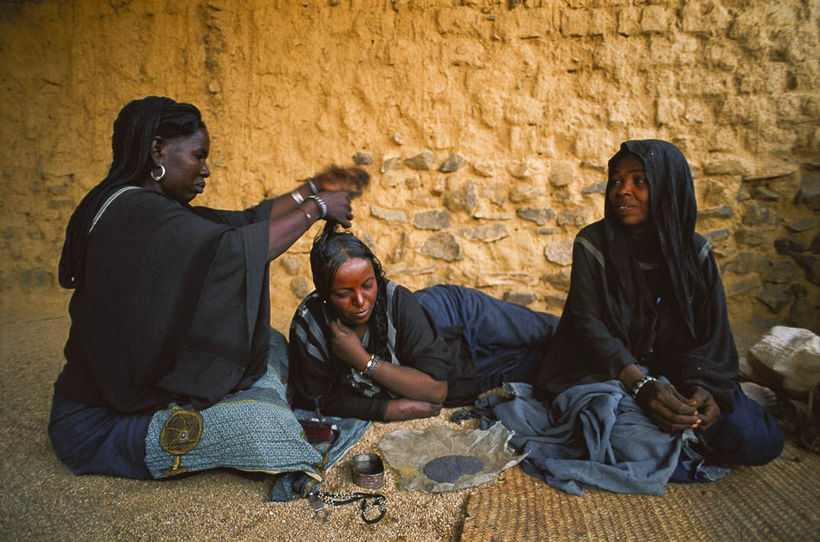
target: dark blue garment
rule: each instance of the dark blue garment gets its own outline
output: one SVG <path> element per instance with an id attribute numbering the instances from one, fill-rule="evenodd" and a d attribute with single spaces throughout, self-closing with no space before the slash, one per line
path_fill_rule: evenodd
<path id="1" fill-rule="evenodd" d="M 707 464 L 754 465 L 763 465 L 779 456 L 783 448 L 783 438 L 780 426 L 774 417 L 761 405 L 746 396 L 739 386 L 735 388 L 732 398 L 735 409 L 731 412 L 721 412 L 719 418 L 707 431 L 697 432 L 698 443 L 693 446 L 698 453 L 703 456 Z M 682 458 L 670 481 L 675 482 L 690 482 L 703 481 L 697 474 L 696 465 Z"/>
<path id="2" fill-rule="evenodd" d="M 464 340 L 472 354 L 481 392 L 491 389 L 506 381 L 533 382 L 538 369 L 540 358 L 549 340 L 557 329 L 559 318 L 550 314 L 537 312 L 523 306 L 500 300 L 474 289 L 453 285 L 438 285 L 414 292 L 417 301 L 429 312 L 437 327 L 462 326 Z"/>
<path id="3" fill-rule="evenodd" d="M 153 479 L 145 463 L 145 438 L 152 416 L 147 414 L 137 414 L 119 415 L 108 409 L 101 407 L 92 407 L 55 395 L 52 402 L 51 416 L 48 428 L 52 446 L 58 458 L 70 468 L 73 473 L 78 475 L 92 473 L 140 479 Z"/>

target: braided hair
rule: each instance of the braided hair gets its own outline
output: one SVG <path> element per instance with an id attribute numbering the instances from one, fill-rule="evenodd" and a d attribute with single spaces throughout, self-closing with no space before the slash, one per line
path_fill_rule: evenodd
<path id="1" fill-rule="evenodd" d="M 386 360 L 390 358 L 387 336 L 386 281 L 382 265 L 370 248 L 350 232 L 337 229 L 337 223 L 328 220 L 323 229 L 315 239 L 310 254 L 310 264 L 315 288 L 320 297 L 325 301 L 329 299 L 334 279 L 341 265 L 354 258 L 360 258 L 370 261 L 378 284 L 378 293 L 371 319 L 373 324 L 374 353 Z"/>
<path id="2" fill-rule="evenodd" d="M 112 162 L 107 176 L 86 194 L 73 213 L 68 223 L 59 268 L 59 283 L 65 288 L 77 288 L 82 284 L 88 236 L 93 218 L 104 201 L 116 189 L 130 185 L 139 186 L 148 176 L 155 164 L 151 156 L 152 141 L 157 136 L 167 140 L 189 136 L 200 130 L 206 129 L 199 110 L 191 104 L 177 102 L 167 97 L 150 96 L 145 98 L 131 101 L 122 108 L 113 124 L 112 147 Z"/>

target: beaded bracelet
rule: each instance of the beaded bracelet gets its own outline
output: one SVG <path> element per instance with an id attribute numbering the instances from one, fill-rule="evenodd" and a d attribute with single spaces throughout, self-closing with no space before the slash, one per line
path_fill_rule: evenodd
<path id="1" fill-rule="evenodd" d="M 327 215 L 328 210 L 327 205 L 321 197 L 317 195 L 313 195 L 308 197 L 316 202 L 320 210 L 320 218 L 324 219 Z"/>
<path id="2" fill-rule="evenodd" d="M 637 382 L 633 388 L 631 393 L 634 399 L 637 399 L 639 393 L 643 386 L 649 382 L 658 380 L 651 376 L 648 375 L 643 377 L 640 381 Z"/>

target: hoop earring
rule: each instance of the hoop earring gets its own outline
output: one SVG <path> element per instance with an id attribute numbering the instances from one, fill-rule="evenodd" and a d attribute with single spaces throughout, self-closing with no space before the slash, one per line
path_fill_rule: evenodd
<path id="1" fill-rule="evenodd" d="M 153 169 L 151 170 L 150 175 L 155 182 L 159 183 L 163 179 L 166 174 L 166 170 L 164 166 L 162 164 L 158 164 L 158 166 L 161 170 L 161 173 L 159 175 L 155 175 Z"/>

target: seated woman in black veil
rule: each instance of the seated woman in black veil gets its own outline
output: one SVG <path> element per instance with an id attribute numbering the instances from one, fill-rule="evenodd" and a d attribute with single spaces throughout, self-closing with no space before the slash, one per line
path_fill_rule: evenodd
<path id="1" fill-rule="evenodd" d="M 270 372 L 271 360 L 286 357 L 285 337 L 271 329 L 267 263 L 283 253 L 321 217 L 349 226 L 352 218 L 349 193 L 364 179 L 365 172 L 334 168 L 286 193 L 240 212 L 189 206 L 204 189 L 210 173 L 207 163 L 210 146 L 208 131 L 196 106 L 153 95 L 126 104 L 115 119 L 112 140 L 113 159 L 108 175 L 83 198 L 69 221 L 59 272 L 61 286 L 74 290 L 70 303 L 71 327 L 65 350 L 66 363 L 55 384 L 49 431 L 55 454 L 76 474 L 98 473 L 137 478 L 163 477 L 166 461 L 172 474 L 219 465 L 269 471 L 298 469 L 271 455 L 269 462 L 244 464 L 236 455 L 263 437 L 299 445 L 301 429 L 294 418 L 281 421 L 290 431 L 277 433 L 264 404 L 245 402 L 243 416 L 252 430 L 243 432 L 249 440 L 231 448 L 221 437 L 242 439 L 235 427 L 205 426 L 203 435 L 193 438 L 194 428 L 203 426 L 199 411 L 221 403 L 226 396 L 246 390 Z M 178 435 L 178 445 L 158 447 L 159 437 L 148 439 L 149 430 L 158 424 L 164 435 Z M 179 431 L 161 421 L 166 418 L 191 422 Z M 173 405 L 186 405 L 183 417 L 170 415 Z M 213 448 L 201 450 L 210 441 Z"/>
<path id="2" fill-rule="evenodd" d="M 559 327 L 541 367 L 535 390 L 541 398 L 551 400 L 569 387 L 584 383 L 618 379 L 656 426 L 669 433 L 694 428 L 699 449 L 709 463 L 762 465 L 780 454 L 783 439 L 778 424 L 766 410 L 743 394 L 738 384 L 738 356 L 729 323 L 724 289 L 710 244 L 694 231 L 697 212 L 693 182 L 689 166 L 679 149 L 666 141 L 626 141 L 610 160 L 604 219 L 582 229 L 575 239 L 570 289 Z M 680 464 L 671 480 L 687 481 L 692 473 Z"/>

